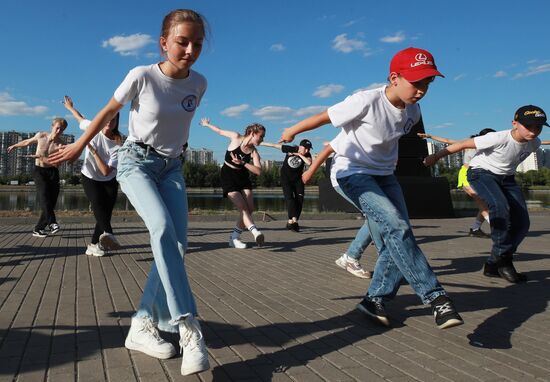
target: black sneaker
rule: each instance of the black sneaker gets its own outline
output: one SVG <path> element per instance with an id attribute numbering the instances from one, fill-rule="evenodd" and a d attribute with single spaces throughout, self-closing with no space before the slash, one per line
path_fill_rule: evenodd
<path id="1" fill-rule="evenodd" d="M 292 223 L 288 223 L 287 221 L 286 225 L 286 229 L 289 230 L 293 230 L 292 225 Z"/>
<path id="2" fill-rule="evenodd" d="M 487 277 L 494 277 L 499 278 L 501 277 L 498 271 L 498 267 L 496 263 L 493 263 L 485 262 L 483 269 L 483 275 Z"/>
<path id="3" fill-rule="evenodd" d="M 452 302 L 449 297 L 445 296 L 439 296 L 431 303 L 432 307 L 432 311 L 435 319 L 436 325 L 441 329 L 445 329 L 460 325 L 464 323 L 462 319 L 456 310 Z"/>
<path id="4" fill-rule="evenodd" d="M 54 234 L 58 232 L 60 230 L 60 226 L 56 223 L 53 223 L 49 225 L 50 230 L 50 234 Z"/>
<path id="5" fill-rule="evenodd" d="M 44 238 L 48 236 L 47 232 L 43 230 L 34 230 L 32 234 L 33 237 L 37 237 Z"/>
<path id="6" fill-rule="evenodd" d="M 511 283 L 519 283 L 527 281 L 527 276 L 521 273 L 517 272 L 514 266 L 511 258 L 509 259 L 503 259 L 496 263 L 497 269 L 500 276 L 501 277 Z"/>
<path id="7" fill-rule="evenodd" d="M 487 238 L 491 238 L 491 236 L 480 229 L 473 230 L 471 227 L 469 231 L 469 235 L 470 237 Z"/>
<path id="8" fill-rule="evenodd" d="M 292 223 L 292 227 L 291 229 L 295 232 L 299 232 L 300 230 L 300 228 L 298 222 L 294 222 Z"/>
<path id="9" fill-rule="evenodd" d="M 376 321 L 377 322 L 385 326 L 391 326 L 385 310 L 384 306 L 382 302 L 374 302 L 365 298 L 355 307 L 360 311 Z"/>

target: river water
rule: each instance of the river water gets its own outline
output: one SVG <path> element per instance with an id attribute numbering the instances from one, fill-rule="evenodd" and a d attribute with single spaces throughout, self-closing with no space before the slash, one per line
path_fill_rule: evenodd
<path id="1" fill-rule="evenodd" d="M 14 192 L 2 191 L 0 195 L 0 210 L 39 210 L 35 192 Z M 233 210 L 234 208 L 228 199 L 222 198 L 220 194 L 204 193 L 206 194 L 188 194 L 189 209 L 216 210 Z M 89 210 L 89 201 L 83 192 L 72 190 L 62 190 L 59 196 L 56 210 Z M 255 198 L 255 206 L 258 211 L 286 211 L 284 199 L 281 193 L 256 193 Z M 451 192 L 454 209 L 477 208 L 464 192 Z M 544 207 L 550 208 L 550 191 L 524 191 L 525 200 L 540 201 Z M 306 190 L 306 195 L 303 212 L 319 212 L 318 197 L 317 193 L 308 195 Z M 119 195 L 115 209 L 120 210 L 129 210 L 133 209 L 123 193 L 119 191 Z"/>

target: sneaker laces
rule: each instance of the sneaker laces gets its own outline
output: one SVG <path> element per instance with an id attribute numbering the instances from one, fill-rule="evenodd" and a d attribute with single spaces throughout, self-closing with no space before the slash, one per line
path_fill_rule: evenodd
<path id="1" fill-rule="evenodd" d="M 201 338 L 200 331 L 194 323 L 189 322 L 189 317 L 182 322 L 182 323 L 186 330 L 182 334 L 182 330 L 180 330 L 180 349 L 183 354 L 183 348 L 189 346 L 189 349 L 192 350 L 199 347 L 199 342 Z"/>
<path id="2" fill-rule="evenodd" d="M 156 327 L 153 321 L 149 319 L 145 319 L 142 326 L 141 331 L 146 332 L 152 335 L 157 341 L 158 342 L 164 342 L 164 341 L 160 336 Z"/>
<path id="3" fill-rule="evenodd" d="M 454 310 L 450 302 L 445 302 L 445 303 L 438 305 L 437 304 L 434 308 L 437 312 L 440 315 L 444 315 L 444 314 L 453 312 Z"/>

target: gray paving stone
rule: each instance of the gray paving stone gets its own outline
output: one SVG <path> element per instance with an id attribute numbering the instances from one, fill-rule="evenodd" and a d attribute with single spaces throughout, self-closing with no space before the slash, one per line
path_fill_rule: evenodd
<path id="1" fill-rule="evenodd" d="M 192 221 L 189 228 L 189 252 L 186 257 L 186 264 L 210 354 L 212 369 L 197 376 L 180 376 L 181 355 L 164 362 L 123 348 L 132 313 L 138 305 L 152 260 L 147 233 L 142 224 L 135 222 L 117 223 L 115 228 L 124 247 L 100 259 L 83 255 L 92 225 L 88 222 L 63 224 L 63 230 L 53 237 L 38 241 L 27 234 L 28 227 L 10 223 L 8 219 L 0 220 L 0 380 L 95 381 L 348 381 L 415 381 L 436 380 L 451 381 L 550 380 L 550 323 L 548 319 L 550 295 L 550 214 L 533 214 L 531 232 L 518 251 L 515 266 L 529 276 L 530 281 L 523 285 L 511 285 L 500 279 L 487 279 L 479 272 L 490 249 L 490 240 L 469 238 L 464 234 L 472 219 L 416 219 L 412 221 L 418 241 L 443 286 L 447 289 L 466 322 L 463 326 L 445 331 L 436 329 L 429 308 L 422 306 L 410 287 L 403 286 L 395 299 L 387 304 L 393 328 L 379 328 L 353 308 L 369 288 L 369 281 L 356 278 L 335 266 L 334 261 L 346 248 L 362 222 L 354 220 L 304 220 L 302 232 L 289 234 L 281 221 L 258 222 L 268 241 L 267 247 L 238 250 L 225 247 L 232 223 L 221 221 Z M 361 262 L 372 271 L 376 258 L 375 248 L 369 247 Z"/>

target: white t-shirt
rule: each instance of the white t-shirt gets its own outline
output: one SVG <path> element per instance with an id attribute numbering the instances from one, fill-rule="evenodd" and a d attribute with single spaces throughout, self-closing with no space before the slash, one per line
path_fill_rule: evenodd
<path id="1" fill-rule="evenodd" d="M 486 134 L 486 135 L 475 137 L 474 140 L 477 150 L 475 155 L 469 164 L 470 168 L 481 168 L 498 175 L 511 175 L 515 174 L 517 166 L 533 152 L 537 150 L 542 143 L 539 138 L 524 143 L 518 142 L 512 137 L 511 130 L 506 130 Z"/>
<path id="2" fill-rule="evenodd" d="M 84 162 L 82 166 L 81 173 L 88 178 L 98 181 L 109 181 L 116 177 L 116 169 L 118 162 L 118 150 L 120 147 L 115 140 L 111 140 L 101 132 L 94 136 L 89 143 L 97 152 L 97 154 L 107 165 L 113 169 L 109 175 L 105 176 L 100 171 L 94 158 L 89 151 L 86 147 Z M 86 130 L 91 121 L 85 119 L 80 122 L 79 127 L 82 130 Z"/>
<path id="3" fill-rule="evenodd" d="M 463 165 L 469 165 L 470 162 L 474 155 L 475 155 L 476 151 L 475 149 L 465 149 L 463 155 Z"/>
<path id="4" fill-rule="evenodd" d="M 207 81 L 202 75 L 190 69 L 187 79 L 174 79 L 164 75 L 157 64 L 147 66 L 139 66 L 131 70 L 115 92 L 114 97 L 117 102 L 124 104 L 131 101 L 129 121 L 129 133 L 128 140 L 136 142 L 142 142 L 150 146 L 162 155 L 173 158 L 178 157 L 183 151 L 184 145 L 188 140 L 191 121 L 207 87 Z"/>
<path id="5" fill-rule="evenodd" d="M 336 153 L 334 153 L 331 164 L 330 173 L 330 180 L 333 187 L 334 188 L 339 187 L 339 185 L 337 181 L 336 172 L 336 168 L 335 164 L 336 158 L 339 155 Z M 341 130 L 339 134 L 331 141 L 330 141 L 329 145 L 335 150 L 336 145 L 337 146 L 340 139 L 345 139 L 345 131 Z"/>
<path id="6" fill-rule="evenodd" d="M 358 92 L 348 97 L 343 101 L 329 108 L 328 114 L 332 124 L 343 129 L 345 136 L 338 140 L 336 147 L 333 147 L 337 155 L 334 163 L 337 179 L 357 173 L 361 173 L 373 175 L 390 175 L 394 172 L 398 158 L 398 141 L 400 137 L 408 133 L 421 117 L 419 104 L 406 105 L 405 109 L 400 109 L 392 105 L 387 98 L 384 87 Z"/>

